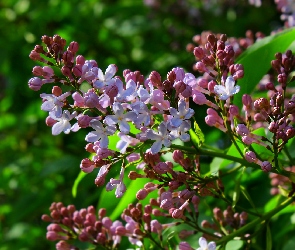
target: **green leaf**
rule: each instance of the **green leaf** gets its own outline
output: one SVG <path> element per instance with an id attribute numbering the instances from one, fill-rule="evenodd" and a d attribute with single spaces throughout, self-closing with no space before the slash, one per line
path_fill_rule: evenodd
<path id="1" fill-rule="evenodd" d="M 194 130 L 192 129 L 189 130 L 189 135 L 190 133 L 191 140 L 194 146 L 197 148 L 201 147 L 204 142 L 205 142 L 205 138 L 204 135 L 196 121 L 194 119 Z"/>
<path id="2" fill-rule="evenodd" d="M 233 240 L 229 241 L 226 245 L 226 248 L 224 249 L 229 250 L 238 250 L 242 249 L 242 248 L 244 244 L 245 243 L 241 240 Z"/>
<path id="3" fill-rule="evenodd" d="M 270 224 L 267 224 L 266 231 L 266 250 L 271 250 L 272 248 L 272 240 L 271 231 L 269 225 Z"/>
<path id="4" fill-rule="evenodd" d="M 253 201 L 251 198 L 251 197 L 248 192 L 244 186 L 240 186 L 241 191 L 242 193 L 254 209 L 257 211 L 257 210 Z"/>
<path id="5" fill-rule="evenodd" d="M 278 185 L 279 191 L 282 196 L 287 197 L 288 197 L 289 193 L 289 191 L 281 186 L 282 185 Z"/>
<path id="6" fill-rule="evenodd" d="M 275 53 L 280 52 L 284 52 L 290 47 L 294 40 L 295 34 L 295 28 L 291 28 L 271 36 L 266 37 L 260 40 L 250 47 L 238 58 L 237 63 L 244 65 L 245 76 L 241 79 L 239 79 L 237 84 L 241 86 L 241 89 L 239 93 L 235 95 L 234 102 L 236 106 L 242 107 L 242 95 L 246 93 L 251 93 L 255 87 L 262 78 L 268 71 L 271 67 L 271 61 L 275 59 Z"/>
<path id="7" fill-rule="evenodd" d="M 237 179 L 235 183 L 235 187 L 233 195 L 233 203 L 232 207 L 234 208 L 236 205 L 239 199 L 241 190 L 241 184 L 240 186 L 241 179 L 243 175 L 245 168 L 246 167 L 244 167 L 241 173 Z"/>
<path id="8" fill-rule="evenodd" d="M 81 171 L 75 180 L 74 184 L 72 188 L 72 196 L 75 198 L 77 194 L 77 192 L 78 186 L 81 181 L 87 174 L 82 171 Z"/>

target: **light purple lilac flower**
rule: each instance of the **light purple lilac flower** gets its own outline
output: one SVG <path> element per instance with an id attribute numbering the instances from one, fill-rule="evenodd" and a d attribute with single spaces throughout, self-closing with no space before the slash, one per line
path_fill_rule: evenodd
<path id="1" fill-rule="evenodd" d="M 207 241 L 204 237 L 200 237 L 199 239 L 199 243 L 200 247 L 195 250 L 215 250 L 216 248 L 216 244 L 215 242 L 211 242 L 207 243 Z"/>
<path id="2" fill-rule="evenodd" d="M 158 153 L 162 148 L 163 144 L 165 147 L 169 147 L 171 145 L 171 141 L 175 139 L 176 138 L 172 135 L 170 133 L 167 129 L 167 124 L 166 122 L 162 122 L 159 126 L 157 132 L 153 130 L 149 129 L 147 131 L 147 138 L 155 141 L 151 147 L 151 153 L 154 154 Z"/>
<path id="3" fill-rule="evenodd" d="M 134 146 L 140 142 L 138 139 L 132 137 L 125 134 L 121 132 L 119 132 L 118 135 L 120 138 L 116 145 L 116 148 L 120 150 L 120 153 L 124 154 L 125 153 L 128 146 Z"/>
<path id="4" fill-rule="evenodd" d="M 178 103 L 178 112 L 175 108 L 171 108 L 169 109 L 170 113 L 173 117 L 170 121 L 170 123 L 172 126 L 173 127 L 178 127 L 182 124 L 184 120 L 190 119 L 194 114 L 194 110 L 190 108 L 186 108 L 186 103 L 184 100 L 180 100 Z"/>
<path id="5" fill-rule="evenodd" d="M 117 102 L 114 102 L 113 105 L 113 109 L 114 115 L 110 115 L 106 116 L 105 121 L 106 124 L 111 125 L 118 124 L 119 126 L 120 131 L 121 131 L 126 134 L 128 134 L 130 130 L 130 126 L 128 123 L 128 121 L 134 121 L 137 117 L 136 113 L 132 111 L 131 111 L 124 113 L 124 109 L 121 103 Z"/>
<path id="6" fill-rule="evenodd" d="M 190 140 L 190 135 L 185 132 L 188 132 L 190 130 L 191 126 L 190 121 L 184 120 L 179 127 L 175 128 L 176 127 L 169 128 L 169 126 L 168 125 L 169 130 L 171 130 L 170 134 L 174 136 L 175 138 L 179 138 L 181 141 L 186 142 Z"/>
<path id="7" fill-rule="evenodd" d="M 219 98 L 219 99 L 223 100 L 227 100 L 231 96 L 239 92 L 240 88 L 240 86 L 233 86 L 235 85 L 235 81 L 233 77 L 234 76 L 228 76 L 225 83 L 225 86 L 221 85 L 216 85 L 214 86 L 214 90 L 216 94 Z"/>
<path id="8" fill-rule="evenodd" d="M 115 179 L 111 178 L 109 182 L 108 182 L 106 186 L 106 190 L 109 191 L 114 190 L 112 189 L 116 188 L 115 195 L 118 198 L 122 197 L 126 190 L 126 187 L 124 183 L 123 184 L 124 172 L 125 168 L 123 167 L 122 167 L 120 172 L 120 176 L 119 179 Z"/>
<path id="9" fill-rule="evenodd" d="M 56 117 L 54 113 L 50 113 L 50 117 L 55 120 L 57 121 L 52 127 L 52 133 L 53 135 L 57 135 L 63 132 L 66 134 L 70 133 L 71 129 L 71 125 L 69 121 L 73 119 L 73 118 L 77 116 L 77 112 L 76 111 L 71 114 L 70 113 L 68 110 L 64 110 L 61 116 L 62 117 Z"/>
<path id="10" fill-rule="evenodd" d="M 96 131 L 93 131 L 87 134 L 85 140 L 88 142 L 93 142 L 100 141 L 100 147 L 103 148 L 107 148 L 109 143 L 109 139 L 108 138 L 109 135 L 113 135 L 116 131 L 116 127 L 111 125 L 107 125 L 104 127 L 102 123 L 100 121 L 96 120 L 92 120 L 90 123 L 90 126 Z"/>
<path id="11" fill-rule="evenodd" d="M 49 111 L 50 115 L 53 112 L 55 117 L 60 117 L 62 116 L 62 112 L 63 102 L 65 99 L 67 97 L 72 94 L 69 92 L 67 92 L 59 96 L 56 96 L 52 94 L 44 94 L 46 93 L 40 94 L 40 96 L 44 101 L 41 106 L 41 110 L 45 111 Z"/>
<path id="12" fill-rule="evenodd" d="M 108 85 L 114 83 L 115 80 L 113 78 L 117 71 L 117 69 L 116 65 L 112 64 L 108 66 L 105 72 L 105 74 L 104 75 L 102 71 L 99 67 L 98 69 L 97 76 L 97 80 L 94 81 L 93 84 L 94 87 L 99 89 L 103 88 L 103 87 Z"/>

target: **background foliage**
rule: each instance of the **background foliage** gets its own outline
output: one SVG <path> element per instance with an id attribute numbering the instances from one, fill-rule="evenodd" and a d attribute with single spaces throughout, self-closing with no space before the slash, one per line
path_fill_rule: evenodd
<path id="1" fill-rule="evenodd" d="M 93 185 L 95 173 L 87 175 L 78 186 L 77 196 L 73 198 L 71 192 L 74 181 L 80 171 L 79 166 L 81 158 L 88 157 L 83 148 L 85 144 L 83 132 L 78 134 L 51 136 L 51 129 L 45 126 L 46 113 L 40 110 L 41 101 L 39 93 L 50 92 L 49 88 L 36 93 L 27 88 L 27 82 L 32 75 L 31 70 L 35 64 L 27 57 L 35 44 L 40 44 L 40 36 L 59 34 L 69 42 L 74 40 L 80 43 L 79 53 L 90 59 L 95 59 L 103 70 L 110 64 L 115 63 L 121 73 L 123 69 L 140 70 L 145 76 L 155 69 L 164 76 L 172 67 L 179 66 L 191 71 L 194 60 L 193 55 L 186 52 L 185 48 L 194 35 L 206 30 L 221 33 L 225 33 L 229 36 L 242 37 L 248 29 L 268 34 L 274 29 L 282 25 L 273 1 L 263 1 L 263 7 L 257 8 L 249 5 L 247 1 L 220 1 L 166 0 L 155 6 L 147 6 L 154 1 L 130 0 L 94 0 L 74 1 L 51 0 L 47 1 L 27 0 L 1 0 L 0 5 L 0 140 L 0 250 L 13 249 L 54 249 L 54 243 L 48 242 L 45 237 L 47 225 L 41 221 L 41 215 L 48 212 L 48 208 L 53 201 L 61 201 L 65 204 L 74 204 L 79 208 L 97 204 L 113 194 L 107 194 Z M 208 128 L 200 123 L 201 128 L 208 136 L 207 141 L 214 141 L 219 135 L 217 131 L 208 131 Z M 254 175 L 251 180 L 244 183 L 251 193 L 257 192 Z M 271 229 L 279 232 L 290 217 L 290 213 Z M 257 202 L 269 198 L 268 190 L 259 190 L 260 196 L 256 196 Z M 277 249 L 281 249 L 281 241 L 287 236 L 282 234 L 274 239 Z M 269 180 L 265 178 L 265 186 L 269 187 Z"/>

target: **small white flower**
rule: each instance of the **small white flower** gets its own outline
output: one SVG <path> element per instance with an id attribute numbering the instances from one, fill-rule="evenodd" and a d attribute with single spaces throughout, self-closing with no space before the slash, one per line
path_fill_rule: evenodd
<path id="1" fill-rule="evenodd" d="M 105 72 L 105 74 L 104 75 L 102 71 L 99 67 L 98 69 L 97 76 L 97 80 L 93 82 L 93 86 L 98 89 L 102 88 L 115 82 L 115 79 L 113 78 L 115 75 L 117 71 L 117 69 L 116 65 L 112 64 L 108 66 Z"/>
<path id="2" fill-rule="evenodd" d="M 239 92 L 240 88 L 240 86 L 233 86 L 235 85 L 235 81 L 233 77 L 232 76 L 228 76 L 225 83 L 225 86 L 221 85 L 218 85 L 214 86 L 214 90 L 215 92 L 221 100 L 226 100 L 231 96 Z"/>
<path id="3" fill-rule="evenodd" d="M 55 120 L 58 121 L 53 125 L 52 129 L 52 133 L 53 135 L 57 135 L 63 132 L 66 134 L 70 133 L 71 129 L 71 125 L 69 121 L 73 119 L 73 118 L 77 116 L 77 112 L 76 111 L 71 114 L 70 113 L 68 110 L 64 110 L 61 116 L 62 117 L 56 117 L 54 113 L 50 113 L 50 117 Z"/>
<path id="4" fill-rule="evenodd" d="M 214 242 L 209 242 L 209 244 L 208 244 L 206 239 L 204 237 L 200 237 L 199 239 L 199 243 L 200 247 L 195 250 L 216 250 L 216 243 Z"/>

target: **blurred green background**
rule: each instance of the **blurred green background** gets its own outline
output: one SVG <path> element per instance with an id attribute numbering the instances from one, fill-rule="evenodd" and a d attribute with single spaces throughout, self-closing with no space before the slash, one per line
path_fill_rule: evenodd
<path id="1" fill-rule="evenodd" d="M 50 93 L 50 88 L 46 87 L 37 92 L 30 90 L 26 84 L 32 76 L 32 67 L 38 65 L 27 57 L 36 44 L 40 44 L 40 36 L 59 34 L 69 42 L 74 40 L 80 43 L 79 54 L 83 54 L 88 59 L 95 59 L 103 70 L 111 63 L 115 63 L 119 68 L 118 75 L 122 75 L 123 69 L 139 70 L 145 75 L 156 69 L 164 77 L 174 66 L 181 66 L 190 72 L 195 58 L 185 50 L 187 44 L 191 42 L 194 35 L 206 30 L 221 33 L 225 33 L 229 36 L 243 37 L 246 30 L 261 31 L 267 34 L 282 24 L 273 1 L 263 1 L 263 7 L 257 8 L 249 5 L 247 1 L 220 1 L 166 0 L 162 1 L 122 0 L 88 1 L 74 0 L 70 1 L 54 0 L 45 1 L 33 0 L 1 0 L 0 5 L 0 250 L 23 249 L 54 249 L 55 243 L 48 242 L 45 237 L 47 224 L 41 221 L 41 215 L 48 212 L 48 208 L 53 201 L 61 201 L 65 204 L 75 204 L 78 209 L 92 204 L 96 206 L 100 192 L 93 183 L 96 173 L 89 174 L 80 184 L 77 197 L 73 199 L 71 191 L 74 181 L 80 171 L 79 166 L 81 159 L 88 156 L 84 149 L 86 132 L 72 133 L 66 137 L 63 133 L 55 137 L 51 135 L 51 129 L 45 125 L 46 112 L 41 111 L 40 93 Z M 209 129 L 204 126 L 203 130 Z"/>

